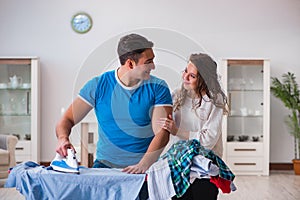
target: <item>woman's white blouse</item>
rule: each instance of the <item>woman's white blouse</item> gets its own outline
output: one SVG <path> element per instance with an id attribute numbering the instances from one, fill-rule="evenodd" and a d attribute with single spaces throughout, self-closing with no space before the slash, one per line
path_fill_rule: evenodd
<path id="1" fill-rule="evenodd" d="M 215 106 L 209 99 L 208 96 L 204 96 L 201 103 L 201 106 L 195 110 L 192 107 L 192 98 L 188 97 L 185 100 L 184 105 L 181 106 L 179 111 L 173 112 L 173 118 L 179 130 L 189 131 L 189 139 L 198 139 L 203 147 L 213 150 L 215 154 L 222 158 L 223 151 L 222 136 L 222 127 L 223 109 Z M 170 135 L 170 140 L 168 145 L 166 149 L 176 142 L 182 139 L 176 136 Z"/>

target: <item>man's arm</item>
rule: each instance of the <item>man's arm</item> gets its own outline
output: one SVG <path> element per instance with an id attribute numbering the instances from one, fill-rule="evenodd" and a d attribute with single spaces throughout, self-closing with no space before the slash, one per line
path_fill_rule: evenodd
<path id="1" fill-rule="evenodd" d="M 67 156 L 67 148 L 71 148 L 74 149 L 74 148 L 69 139 L 69 136 L 71 132 L 72 127 L 83 119 L 88 113 L 92 108 L 92 107 L 81 99 L 81 98 L 77 97 L 69 107 L 63 115 L 59 122 L 57 123 L 56 128 L 56 135 L 58 139 L 58 145 L 56 149 L 56 152 L 63 156 Z"/>
<path id="2" fill-rule="evenodd" d="M 137 165 L 129 166 L 123 169 L 124 172 L 133 173 L 145 173 L 146 170 L 155 162 L 156 162 L 161 153 L 168 142 L 169 140 L 169 132 L 161 128 L 157 122 L 160 118 L 166 117 L 170 114 L 172 114 L 172 106 L 157 106 L 153 108 L 152 119 L 152 128 L 154 132 L 155 135 L 148 148 L 147 151 L 141 160 Z"/>

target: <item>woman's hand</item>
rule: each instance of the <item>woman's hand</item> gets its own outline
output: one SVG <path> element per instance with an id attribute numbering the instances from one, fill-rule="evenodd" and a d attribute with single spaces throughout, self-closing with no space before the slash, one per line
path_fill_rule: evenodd
<path id="1" fill-rule="evenodd" d="M 171 114 L 166 118 L 160 118 L 157 123 L 158 123 L 160 127 L 168 131 L 170 134 L 175 135 L 177 134 L 178 130 L 174 121 Z"/>

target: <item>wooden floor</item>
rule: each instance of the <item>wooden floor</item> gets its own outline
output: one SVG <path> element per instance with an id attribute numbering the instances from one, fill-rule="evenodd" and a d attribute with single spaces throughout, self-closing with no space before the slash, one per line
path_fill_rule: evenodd
<path id="1" fill-rule="evenodd" d="M 222 200 L 300 200 L 300 176 L 294 175 L 294 171 L 270 171 L 270 176 L 236 176 L 234 182 L 237 188 L 236 191 L 229 194 L 223 194 L 220 191 L 219 199 Z"/>
<path id="2" fill-rule="evenodd" d="M 293 171 L 271 171 L 270 176 L 237 176 L 234 182 L 238 190 L 229 194 L 223 194 L 220 190 L 219 200 L 300 200 L 300 176 L 294 175 Z M 25 200 L 25 198 L 17 191 L 13 188 L 5 189 L 0 187 L 0 200 Z"/>

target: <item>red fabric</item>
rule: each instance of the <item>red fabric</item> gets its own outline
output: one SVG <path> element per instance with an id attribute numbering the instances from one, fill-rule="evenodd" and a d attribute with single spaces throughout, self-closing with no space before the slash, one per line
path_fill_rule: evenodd
<path id="1" fill-rule="evenodd" d="M 214 176 L 210 178 L 210 182 L 216 185 L 217 187 L 221 189 L 223 193 L 229 193 L 231 192 L 231 188 L 230 187 L 231 181 L 224 179 L 218 176 Z"/>

